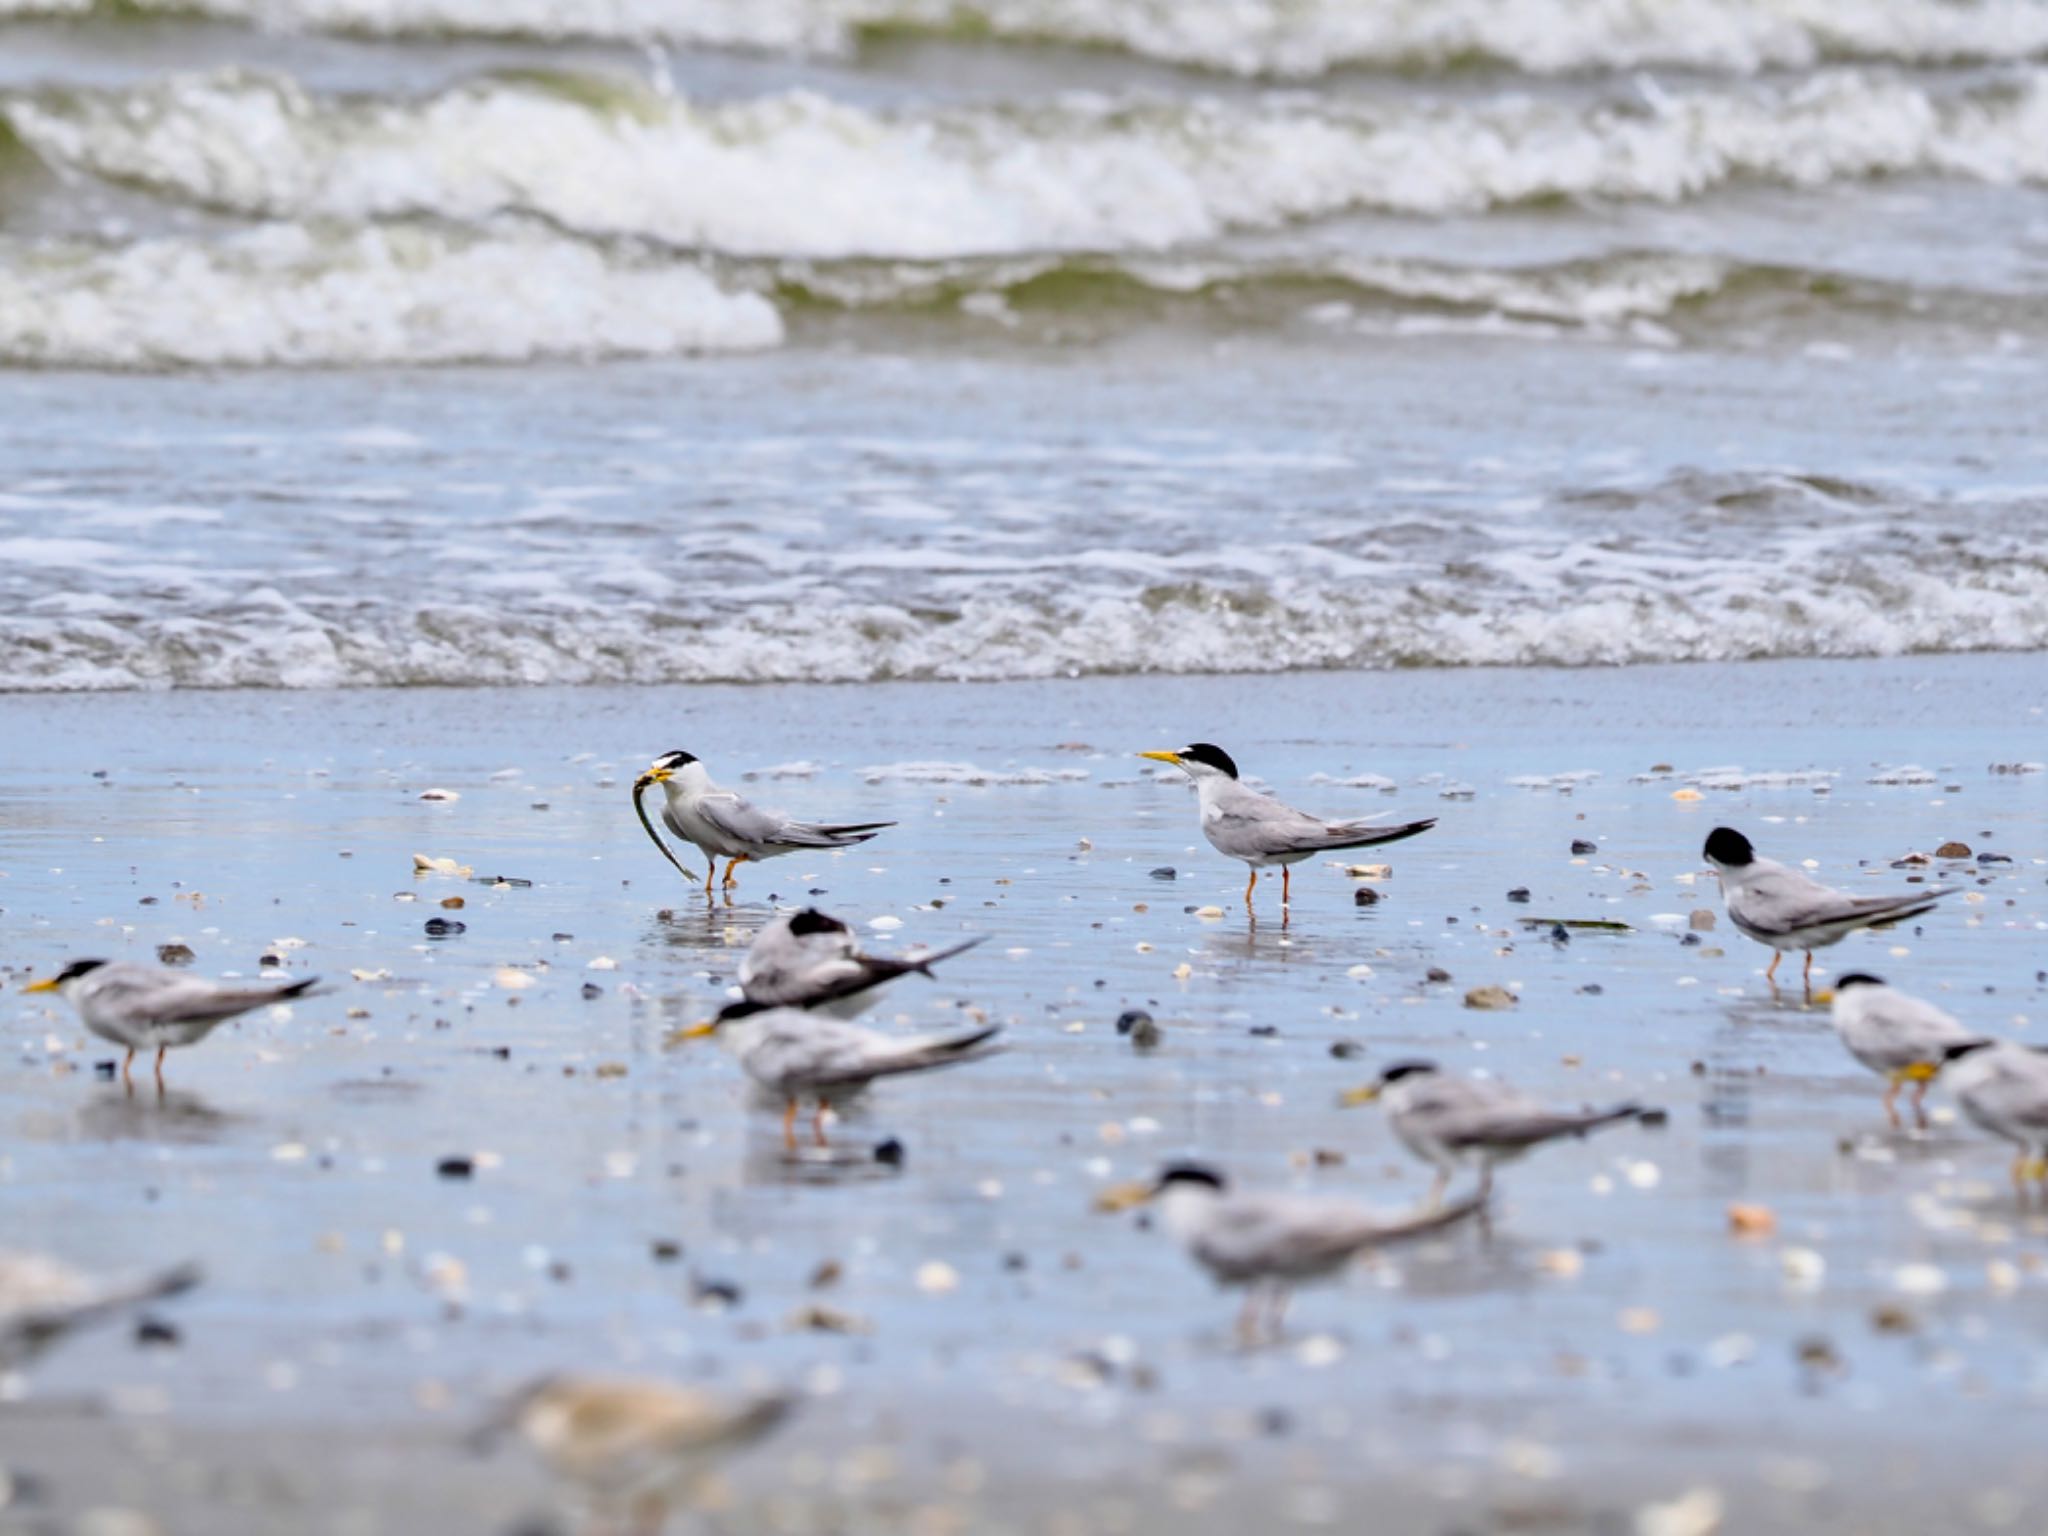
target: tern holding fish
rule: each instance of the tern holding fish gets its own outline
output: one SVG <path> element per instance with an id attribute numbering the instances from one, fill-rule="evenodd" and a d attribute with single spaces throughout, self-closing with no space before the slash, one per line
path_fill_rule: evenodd
<path id="1" fill-rule="evenodd" d="M 673 865 L 694 880 L 662 842 L 641 805 L 641 795 L 650 785 L 662 785 L 666 799 L 661 819 L 675 836 L 696 846 L 710 863 L 704 878 L 705 893 L 712 893 L 718 858 L 728 859 L 722 886 L 733 889 L 738 865 L 803 850 L 844 849 L 863 843 L 896 823 L 887 821 L 847 824 L 807 823 L 756 805 L 735 792 L 717 787 L 698 757 L 681 750 L 665 753 L 635 780 L 632 793 L 636 811 L 649 835 Z"/>

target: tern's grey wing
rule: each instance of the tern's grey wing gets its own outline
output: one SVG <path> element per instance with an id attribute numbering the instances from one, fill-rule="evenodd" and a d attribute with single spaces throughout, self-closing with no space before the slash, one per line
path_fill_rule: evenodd
<path id="1" fill-rule="evenodd" d="M 1257 859 L 1316 848 L 1327 830 L 1325 824 L 1270 797 L 1238 786 L 1218 796 L 1203 818 L 1203 830 L 1212 845 L 1229 857 Z"/>
<path id="2" fill-rule="evenodd" d="M 1362 1249 L 1400 1242 L 1438 1229 L 1474 1213 L 1481 1202 L 1469 1200 L 1419 1215 L 1391 1217 L 1345 1200 L 1325 1197 L 1247 1194 L 1221 1200 L 1212 1217 L 1191 1246 L 1196 1258 L 1225 1278 L 1248 1278 L 1261 1274 L 1309 1274 L 1338 1265 Z"/>
<path id="3" fill-rule="evenodd" d="M 1442 1077 L 1430 1081 L 1410 1094 L 1400 1110 L 1400 1130 L 1414 1139 L 1436 1143 L 1451 1150 L 1524 1148 L 1635 1113 L 1634 1107 L 1594 1112 L 1559 1112 L 1506 1085 L 1492 1080 Z"/>
<path id="4" fill-rule="evenodd" d="M 1842 1023 L 1841 1031 L 1845 1044 L 1862 1059 L 1881 1070 L 1895 1070 L 1924 1063 L 1939 1065 L 1947 1046 L 1979 1037 L 1953 1017 L 1930 1003 L 1884 987 Z"/>
<path id="5" fill-rule="evenodd" d="M 1783 937 L 1809 929 L 1845 924 L 1862 925 L 1915 914 L 1949 892 L 1944 888 L 1862 898 L 1822 885 L 1798 871 L 1772 861 L 1758 860 L 1743 884 L 1728 900 L 1731 917 L 1742 927 L 1757 934 Z"/>
<path id="6" fill-rule="evenodd" d="M 878 1078 L 952 1064 L 998 1032 L 998 1025 L 951 1035 L 894 1036 L 813 1013 L 791 1012 L 758 1022 L 754 1042 L 744 1051 L 745 1068 L 758 1079 L 788 1090 L 848 1087 Z"/>
<path id="7" fill-rule="evenodd" d="M 1986 1080 L 1971 1090 L 1970 1097 L 1979 1111 L 1988 1118 L 2034 1134 L 2048 1132 L 2048 1057 L 2021 1046 L 1998 1047 L 1993 1071 Z"/>
<path id="8" fill-rule="evenodd" d="M 692 811 L 726 837 L 738 844 L 765 847 L 777 846 L 792 842 L 789 832 L 795 824 L 782 814 L 762 808 L 731 791 L 715 791 L 701 796 L 692 807 Z"/>

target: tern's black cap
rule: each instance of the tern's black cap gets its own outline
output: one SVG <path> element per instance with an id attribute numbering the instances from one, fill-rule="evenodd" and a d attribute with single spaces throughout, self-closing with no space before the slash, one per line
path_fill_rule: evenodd
<path id="1" fill-rule="evenodd" d="M 1422 1059 L 1407 1059 L 1390 1064 L 1382 1070 L 1379 1081 L 1383 1084 L 1395 1082 L 1412 1075 L 1434 1073 L 1440 1070 L 1436 1063 Z"/>
<path id="2" fill-rule="evenodd" d="M 805 908 L 792 916 L 789 922 L 789 930 L 793 935 L 802 936 L 824 933 L 843 933 L 849 931 L 845 923 L 814 908 Z"/>
<path id="3" fill-rule="evenodd" d="M 666 753 L 655 760 L 654 766 L 671 770 L 675 770 L 694 762 L 698 761 L 695 755 L 683 750 L 675 750 Z"/>
<path id="4" fill-rule="evenodd" d="M 1743 834 L 1726 827 L 1717 827 L 1708 836 L 1704 845 L 1704 856 L 1711 861 L 1731 867 L 1746 866 L 1755 860 L 1754 848 Z"/>
<path id="5" fill-rule="evenodd" d="M 1944 1060 L 1952 1062 L 1991 1045 L 1993 1041 L 1986 1039 L 1977 1039 L 1960 1042 L 1949 1046 L 1944 1050 Z"/>
<path id="6" fill-rule="evenodd" d="M 1159 1175 L 1158 1184 L 1161 1189 L 1177 1184 L 1203 1185 L 1220 1192 L 1225 1188 L 1226 1181 L 1224 1175 L 1208 1166 L 1193 1162 L 1176 1162 L 1166 1166 Z"/>
<path id="7" fill-rule="evenodd" d="M 1881 986 L 1885 985 L 1881 978 L 1867 973 L 1850 973 L 1838 977 L 1832 986 L 1836 992 L 1862 986 Z"/>
<path id="8" fill-rule="evenodd" d="M 1179 755 L 1187 761 L 1200 763 L 1223 772 L 1233 780 L 1239 777 L 1237 766 L 1229 755 L 1219 747 L 1209 743 L 1194 743 L 1182 749 Z"/>
<path id="9" fill-rule="evenodd" d="M 104 959 L 89 958 L 71 961 L 52 979 L 59 983 L 79 978 L 110 963 Z"/>

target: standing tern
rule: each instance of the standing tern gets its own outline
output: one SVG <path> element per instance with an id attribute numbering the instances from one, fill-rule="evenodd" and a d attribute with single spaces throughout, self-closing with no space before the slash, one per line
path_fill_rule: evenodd
<path id="1" fill-rule="evenodd" d="M 725 1397 L 659 1380 L 566 1375 L 546 1377 L 513 1394 L 471 1437 L 475 1448 L 487 1451 L 506 1431 L 516 1431 L 559 1478 L 576 1486 L 610 1529 L 657 1532 L 666 1524 L 671 1505 L 691 1499 L 719 1461 L 765 1436 L 787 1417 L 795 1401 L 783 1394 Z"/>
<path id="2" fill-rule="evenodd" d="M 735 792 L 716 787 L 700 759 L 685 751 L 672 751 L 660 757 L 635 781 L 632 792 L 636 810 L 643 790 L 658 783 L 667 797 L 662 819 L 676 836 L 697 846 L 711 864 L 705 875 L 705 893 L 711 894 L 718 857 L 729 860 L 722 884 L 727 890 L 735 886 L 737 866 L 801 850 L 842 849 L 862 843 L 897 823 L 815 824 L 798 821 L 778 812 L 757 806 Z M 649 825 L 649 834 L 662 846 Z"/>
<path id="3" fill-rule="evenodd" d="M 1347 1107 L 1382 1101 L 1397 1138 L 1416 1156 L 1437 1170 L 1428 1204 L 1437 1208 L 1456 1168 L 1475 1164 L 1479 1171 L 1478 1197 L 1483 1200 L 1490 1194 L 1494 1166 L 1520 1158 L 1542 1144 L 1568 1137 L 1582 1137 L 1601 1127 L 1638 1119 L 1646 1112 L 1641 1104 L 1625 1103 L 1601 1109 L 1556 1110 L 1497 1080 L 1453 1076 L 1427 1060 L 1390 1063 L 1375 1082 L 1346 1093 L 1341 1100 Z"/>
<path id="4" fill-rule="evenodd" d="M 1261 1293 L 1268 1297 L 1270 1327 L 1277 1334 L 1293 1285 L 1336 1277 L 1363 1251 L 1424 1237 L 1481 1212 L 1485 1197 L 1477 1196 L 1426 1212 L 1391 1216 L 1338 1196 L 1231 1190 L 1223 1174 L 1201 1163 L 1170 1163 L 1154 1182 L 1113 1186 L 1097 1198 L 1097 1209 L 1116 1212 L 1156 1200 L 1168 1234 L 1222 1286 L 1245 1286 L 1247 1296 L 1237 1324 L 1241 1341 L 1255 1341 Z"/>
<path id="5" fill-rule="evenodd" d="M 152 1301 L 188 1290 L 198 1283 L 201 1274 L 194 1265 L 180 1265 L 134 1281 L 109 1282 L 93 1278 L 56 1259 L 38 1253 L 0 1250 L 0 1374 L 25 1365 L 65 1334 Z"/>
<path id="6" fill-rule="evenodd" d="M 303 995 L 318 982 L 315 976 L 277 986 L 237 986 L 218 983 L 176 971 L 132 963 L 83 958 L 72 962 L 56 975 L 28 985 L 26 992 L 58 992 L 71 1003 L 90 1032 L 127 1049 L 122 1070 L 123 1080 L 132 1086 L 131 1067 L 137 1050 L 155 1049 L 155 1076 L 160 1089 L 163 1085 L 164 1057 L 169 1048 L 192 1046 L 204 1040 L 219 1024 L 254 1009 Z"/>
<path id="7" fill-rule="evenodd" d="M 957 1032 L 898 1037 L 818 1013 L 783 1007 L 732 1019 L 716 1018 L 682 1030 L 684 1039 L 720 1033 L 750 1079 L 785 1101 L 783 1129 L 785 1147 L 796 1149 L 795 1124 L 802 1098 L 814 1099 L 813 1139 L 820 1148 L 827 1145 L 823 1123 L 828 1109 L 865 1091 L 875 1079 L 948 1067 L 992 1053 L 978 1049 L 1001 1031 L 997 1024 Z"/>
<path id="8" fill-rule="evenodd" d="M 2013 1143 L 2019 1149 L 2012 1170 L 2013 1181 L 2024 1201 L 2029 1180 L 2048 1181 L 2048 1053 L 2013 1042 L 1977 1039 L 1948 1046 L 1942 1075 L 1969 1118 L 1990 1134 Z"/>
<path id="9" fill-rule="evenodd" d="M 1717 875 L 1728 916 L 1738 932 L 1776 951 L 1765 977 L 1776 993 L 1775 970 L 1786 951 L 1805 951 L 1803 982 L 1807 1002 L 1813 1001 L 1811 982 L 1812 951 L 1835 944 L 1859 929 L 1898 922 L 1925 914 L 1955 887 L 1934 887 L 1908 893 L 1860 898 L 1822 885 L 1797 870 L 1757 855 L 1745 835 L 1722 826 L 1709 833 L 1703 854 Z"/>
<path id="10" fill-rule="evenodd" d="M 1391 826 L 1361 821 L 1324 821 L 1241 784 L 1235 762 L 1219 746 L 1197 742 L 1177 751 L 1146 751 L 1138 756 L 1178 766 L 1196 785 L 1202 831 L 1215 849 L 1247 864 L 1249 873 L 1245 896 L 1249 913 L 1260 868 L 1278 865 L 1283 869 L 1283 913 L 1290 900 L 1291 866 L 1318 853 L 1376 846 L 1414 836 L 1435 826 L 1435 817 Z"/>
<path id="11" fill-rule="evenodd" d="M 1893 1128 L 1901 1124 L 1895 1101 L 1904 1084 L 1914 1083 L 1912 1106 L 1920 1129 L 1929 1125 L 1923 1102 L 1929 1086 L 1945 1065 L 1949 1048 L 1967 1043 L 1983 1043 L 1983 1038 L 1937 1007 L 1892 988 L 1873 975 L 1854 973 L 1842 976 L 1822 997 L 1831 1002 L 1831 1022 L 1846 1049 L 1860 1064 L 1888 1079 L 1882 1103 Z"/>
<path id="12" fill-rule="evenodd" d="M 912 972 L 932 977 L 932 966 L 983 943 L 985 936 L 976 936 L 943 950 L 895 959 L 864 955 L 850 926 L 811 907 L 777 917 L 760 930 L 737 971 L 743 1000 L 724 1007 L 719 1017 L 729 1021 L 782 1005 L 820 1012 L 841 1019 L 853 1019 L 875 1002 L 881 986 Z"/>

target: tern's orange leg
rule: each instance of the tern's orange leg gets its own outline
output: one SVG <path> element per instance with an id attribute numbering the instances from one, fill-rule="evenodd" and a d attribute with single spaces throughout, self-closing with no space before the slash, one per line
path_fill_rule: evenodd
<path id="1" fill-rule="evenodd" d="M 708 899 L 713 895 L 716 872 L 716 858 L 707 858 L 707 872 L 704 884 L 704 891 Z"/>
<path id="2" fill-rule="evenodd" d="M 1287 906 L 1291 898 L 1291 866 L 1283 865 L 1283 907 Z"/>
<path id="3" fill-rule="evenodd" d="M 1782 958 L 1783 951 L 1774 951 L 1773 958 L 1765 973 L 1767 982 L 1776 990 L 1775 973 Z"/>
<path id="4" fill-rule="evenodd" d="M 167 1050 L 167 1046 L 160 1046 L 157 1052 L 155 1062 L 155 1077 L 157 1084 L 160 1089 L 164 1086 L 164 1063 Z"/>
<path id="5" fill-rule="evenodd" d="M 1923 1078 L 1916 1083 L 1912 1100 L 1912 1105 L 1918 1126 L 1922 1131 L 1929 1128 L 1929 1118 L 1924 1107 L 1924 1101 L 1932 1080 Z"/>
<path id="6" fill-rule="evenodd" d="M 1904 1080 L 1900 1075 L 1894 1073 L 1889 1076 L 1886 1090 L 1883 1097 L 1883 1104 L 1890 1123 L 1894 1129 L 1899 1128 L 1901 1123 L 1895 1106 L 1895 1102 Z"/>
<path id="7" fill-rule="evenodd" d="M 739 856 L 730 860 L 722 883 L 725 888 L 733 888 L 736 884 L 735 871 L 739 865 L 749 861 L 748 856 Z"/>
<path id="8" fill-rule="evenodd" d="M 122 1081 L 132 1089 L 132 1065 L 135 1055 L 135 1050 L 131 1047 L 127 1052 L 123 1062 L 122 1071 Z"/>
<path id="9" fill-rule="evenodd" d="M 786 1150 L 793 1152 L 797 1149 L 797 1143 L 794 1128 L 799 1108 L 798 1100 L 793 1097 L 787 1100 L 783 1122 L 783 1133 Z"/>
<path id="10" fill-rule="evenodd" d="M 1258 869 L 1254 866 L 1249 869 L 1247 885 L 1244 898 L 1248 909 L 1252 906 L 1255 887 L 1258 877 Z"/>

